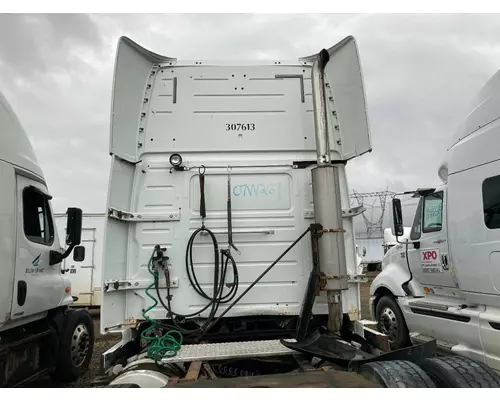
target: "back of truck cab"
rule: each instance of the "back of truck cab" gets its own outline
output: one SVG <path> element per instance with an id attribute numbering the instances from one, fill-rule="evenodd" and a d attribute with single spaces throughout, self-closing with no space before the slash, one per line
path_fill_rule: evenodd
<path id="1" fill-rule="evenodd" d="M 186 270 L 186 250 L 190 236 L 203 224 L 215 234 L 219 249 L 228 249 L 228 224 L 227 203 L 229 190 L 232 207 L 231 216 L 233 241 L 239 252 L 231 249 L 238 271 L 238 294 L 244 290 L 288 247 L 314 222 L 311 173 L 316 161 L 311 78 L 312 56 L 293 61 L 224 62 L 182 61 L 152 53 L 123 36 L 119 41 L 114 76 L 110 142 L 111 166 L 108 195 L 104 261 L 102 279 L 101 332 L 122 332 L 144 319 L 144 310 L 149 309 L 148 318 L 166 320 L 166 308 L 152 299 L 157 293 L 148 290 L 154 280 L 147 266 L 156 245 L 166 249 L 172 309 L 179 314 L 194 314 L 209 302 L 195 291 Z M 346 161 L 371 150 L 362 77 L 355 40 L 350 36 L 328 50 L 331 57 L 325 71 L 328 123 L 332 160 L 339 163 L 349 288 L 343 295 L 344 311 L 354 320 L 360 318 L 359 284 L 363 277 L 356 255 L 348 188 L 344 166 Z M 267 316 L 294 316 L 299 314 L 312 266 L 310 239 L 306 237 L 296 246 L 228 312 L 227 317 Z M 194 272 L 200 287 L 210 294 L 214 284 L 214 248 L 210 235 L 198 235 L 192 247 Z M 322 295 L 316 300 L 314 314 L 327 314 L 326 298 Z M 200 215 L 200 174 L 204 176 L 205 220 Z M 159 293 L 163 299 L 167 296 L 165 276 L 161 273 Z M 182 157 L 182 166 L 176 168 L 169 160 L 174 153 Z M 226 277 L 226 293 L 232 289 L 234 281 L 231 270 Z M 221 304 L 216 315 L 224 311 L 229 304 Z M 210 310 L 205 310 L 199 316 L 207 318 Z"/>

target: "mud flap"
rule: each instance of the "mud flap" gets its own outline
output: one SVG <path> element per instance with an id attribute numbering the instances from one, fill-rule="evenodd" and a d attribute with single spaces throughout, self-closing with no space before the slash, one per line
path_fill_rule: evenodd
<path id="1" fill-rule="evenodd" d="M 290 349 L 327 361 L 345 368 L 349 371 L 358 371 L 363 364 L 376 361 L 405 360 L 416 363 L 426 358 L 436 357 L 437 342 L 434 340 L 420 344 L 385 353 L 378 355 L 373 355 L 354 346 L 344 340 L 339 336 L 329 332 L 317 331 L 305 339 L 297 342 L 290 342 L 285 339 L 281 339 L 281 344 Z"/>
<path id="2" fill-rule="evenodd" d="M 36 334 L 29 334 L 13 342 L 0 346 L 0 387 L 15 387 L 36 379 L 49 372 L 53 367 L 54 355 L 52 354 L 53 348 L 52 344 L 53 334 L 52 330 L 48 329 Z"/>

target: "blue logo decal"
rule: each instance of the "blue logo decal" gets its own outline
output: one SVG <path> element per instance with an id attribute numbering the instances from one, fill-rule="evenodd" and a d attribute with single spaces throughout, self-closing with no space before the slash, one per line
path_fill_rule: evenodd
<path id="1" fill-rule="evenodd" d="M 36 267 L 39 265 L 41 257 L 41 253 L 32 261 L 32 265 Z"/>

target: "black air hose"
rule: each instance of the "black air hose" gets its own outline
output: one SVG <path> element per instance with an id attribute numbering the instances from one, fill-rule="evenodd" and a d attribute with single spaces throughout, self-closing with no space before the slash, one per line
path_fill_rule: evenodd
<path id="1" fill-rule="evenodd" d="M 160 302 L 167 311 L 167 317 L 171 318 L 175 328 L 185 334 L 204 332 L 205 330 L 213 320 L 221 304 L 227 303 L 234 299 L 238 289 L 239 281 L 237 266 L 235 261 L 229 250 L 219 250 L 219 246 L 216 238 L 213 232 L 205 227 L 204 220 L 206 217 L 205 194 L 205 169 L 199 171 L 200 193 L 200 215 L 202 219 L 202 226 L 193 232 L 188 242 L 186 249 L 185 262 L 187 275 L 190 282 L 195 291 L 202 297 L 210 301 L 204 308 L 191 314 L 180 314 L 173 311 L 171 305 L 171 299 L 168 268 L 165 265 L 165 273 L 167 281 L 167 305 L 160 295 L 158 284 L 156 284 L 156 291 Z M 194 242 L 197 236 L 202 232 L 206 232 L 212 240 L 214 252 L 214 262 L 213 291 L 212 296 L 208 295 L 202 288 L 196 275 L 193 260 L 193 252 Z M 204 324 L 197 329 L 189 330 L 180 327 L 177 318 L 182 319 L 190 318 L 198 316 L 211 307 L 209 315 Z M 231 263 L 233 274 L 233 283 L 225 283 L 229 263 Z M 230 288 L 229 292 L 223 295 L 225 285 Z M 165 328 L 173 328 L 173 326 L 162 323 Z"/>

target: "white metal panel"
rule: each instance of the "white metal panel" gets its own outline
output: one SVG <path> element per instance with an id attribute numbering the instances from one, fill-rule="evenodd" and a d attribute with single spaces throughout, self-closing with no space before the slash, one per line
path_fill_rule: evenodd
<path id="1" fill-rule="evenodd" d="M 448 229 L 451 264 L 461 290 L 468 292 L 475 292 L 479 294 L 473 299 L 493 306 L 497 305 L 500 292 L 500 257 L 496 257 L 500 251 L 500 230 L 486 228 L 483 207 L 482 185 L 486 178 L 500 174 L 500 162 L 498 161 L 449 176 L 448 187 Z"/>
<path id="2" fill-rule="evenodd" d="M 110 152 L 126 160 L 137 161 L 137 144 L 138 126 L 140 119 L 140 112 L 144 99 L 147 78 L 151 72 L 152 67 L 156 61 L 175 61 L 166 57 L 161 57 L 142 48 L 126 37 L 120 37 L 116 56 L 113 86 L 113 96 L 111 118 Z"/>
<path id="3" fill-rule="evenodd" d="M 119 100 L 116 93 L 125 89 L 116 87 L 134 80 L 134 88 L 145 87 L 136 110 L 130 105 L 127 113 L 115 118 L 111 141 L 137 150 L 137 157 L 113 150 L 107 209 L 115 209 L 114 216 L 106 221 L 104 268 L 102 282 L 109 289 L 103 291 L 100 329 L 123 330 L 127 324 L 143 317 L 143 310 L 153 304 L 144 289 L 153 281 L 147 270 L 147 264 L 156 243 L 167 248 L 171 278 L 175 285 L 172 289 L 174 311 L 181 313 L 191 312 L 206 304 L 189 285 L 185 264 L 186 245 L 192 232 L 201 225 L 197 174 L 199 165 L 207 165 L 206 180 L 207 227 L 217 233 L 220 248 L 227 247 L 226 186 L 226 169 L 213 167 L 231 165 L 234 240 L 242 255 L 235 256 L 240 272 L 240 293 L 291 244 L 313 221 L 307 218 L 312 204 L 310 167 L 302 169 L 292 164 L 299 161 L 315 162 L 316 158 L 311 95 L 311 63 L 306 61 L 249 63 L 173 62 L 151 61 L 151 57 L 135 48 L 135 56 L 149 58 L 152 66 L 149 74 L 145 74 L 145 63 L 134 73 L 134 60 L 127 73 L 127 82 L 115 79 L 114 105 Z M 260 315 L 295 315 L 299 313 L 308 277 L 312 267 L 310 238 L 306 237 L 229 312 L 227 316 Z M 341 142 L 331 129 L 332 158 L 358 156 L 366 150 L 369 139 L 360 140 L 369 131 L 355 128 L 347 122 L 345 132 L 354 136 L 344 152 L 339 149 Z M 203 284 L 211 284 L 213 254 L 207 236 L 196 241 L 194 252 L 195 267 Z M 363 87 L 350 84 L 342 90 L 338 73 L 342 70 L 351 78 L 347 66 L 353 66 L 352 44 L 348 40 L 344 62 L 338 57 L 339 69 L 332 72 L 337 99 L 349 93 L 353 103 L 360 100 L 352 94 Z M 344 225 L 349 276 L 360 273 L 356 260 L 352 223 L 347 218 Z M 359 283 L 352 283 L 344 295 L 344 311 L 359 319 Z M 188 170 L 183 172 L 173 171 L 168 160 L 173 151 L 180 153 Z M 349 208 L 348 188 L 344 168 L 341 168 L 342 208 Z M 326 298 L 323 294 L 316 303 L 315 313 L 327 314 Z M 159 305 L 147 314 L 152 318 L 165 319 L 165 310 Z M 363 109 L 358 118 L 366 120 L 363 95 L 363 107 L 352 104 L 355 110 Z M 132 213 L 122 220 L 117 220 L 121 212 Z M 351 151 L 354 142 L 358 144 L 355 154 Z M 138 162 L 128 163 L 115 156 Z M 354 65 L 360 78 L 359 65 Z M 126 129 L 115 129 L 126 125 Z"/>
<path id="4" fill-rule="evenodd" d="M 17 189 L 17 201 L 16 224 L 18 228 L 16 234 L 16 258 L 14 288 L 11 315 L 11 319 L 21 319 L 42 312 L 46 312 L 59 306 L 65 294 L 64 280 L 61 276 L 58 264 L 54 266 L 49 266 L 49 257 L 50 251 L 60 251 L 58 236 L 54 225 L 54 236 L 51 243 L 43 244 L 27 238 L 24 228 L 23 190 L 32 186 L 46 194 L 48 189 L 42 184 L 17 173 Z M 19 282 L 26 282 L 26 300 L 20 305 L 18 301 Z M 52 217 L 52 209 L 49 213 Z"/>
<path id="5" fill-rule="evenodd" d="M 487 83 L 483 86 L 470 106 L 471 111 L 464 121 L 461 127 L 457 130 L 447 155 L 446 163 L 448 176 L 461 171 L 462 171 L 500 159 L 500 142 L 497 138 L 500 127 L 500 71 L 490 78 Z"/>
<path id="6" fill-rule="evenodd" d="M 325 78 L 327 102 L 327 117 L 331 148 L 337 155 L 332 155 L 332 159 L 349 160 L 372 150 L 362 70 L 356 43 L 354 37 L 349 36 L 327 50 L 330 58 L 325 67 Z M 315 56 L 301 59 L 310 63 L 314 62 Z"/>
<path id="7" fill-rule="evenodd" d="M 0 193 L 0 250 L 1 258 L 2 278 L 0 281 L 0 327 L 10 318 L 10 314 L 13 297 L 15 263 L 16 249 L 16 201 L 17 197 L 16 192 L 16 184 L 14 168 L 9 164 L 0 160 L 0 185 L 3 189 Z"/>
<path id="8" fill-rule="evenodd" d="M 363 257 L 363 262 L 368 263 L 374 263 L 381 262 L 384 256 L 383 239 L 379 238 L 372 238 L 366 239 L 360 238 L 356 238 L 356 243 L 361 249 L 366 248 L 366 253 Z"/>
<path id="9" fill-rule="evenodd" d="M 469 106 L 470 111 L 457 131 L 452 140 L 450 148 L 463 140 L 468 136 L 476 132 L 490 123 L 496 120 L 500 117 L 500 113 L 499 109 L 500 105 L 500 71 L 497 71 L 484 85 L 480 90 Z M 482 156 L 479 154 L 469 154 L 472 156 Z M 452 168 L 449 173 L 453 172 Z"/>
<path id="10" fill-rule="evenodd" d="M 65 276 L 71 279 L 72 286 L 72 294 L 78 297 L 78 301 L 74 303 L 77 306 L 100 306 L 100 295 L 103 253 L 105 214 L 83 214 L 82 223 L 82 244 L 86 249 L 85 258 L 83 262 L 74 262 L 72 253 L 63 262 L 64 269 L 69 269 Z M 65 239 L 67 218 L 63 213 L 56 215 L 56 223 L 60 237 Z"/>
<path id="11" fill-rule="evenodd" d="M 146 115 L 144 136 L 139 135 L 139 142 L 144 152 L 167 151 L 188 152 L 233 151 L 260 151 L 264 142 L 268 150 L 293 151 L 315 150 L 314 130 L 312 117 L 304 120 L 304 113 L 312 116 L 312 105 L 310 69 L 299 66 L 272 66 L 223 66 L 215 68 L 208 66 L 196 66 L 179 68 L 178 66 L 165 67 L 158 70 L 149 99 L 151 105 Z M 172 84 L 173 79 L 176 80 L 175 103 Z M 300 78 L 275 78 L 282 75 L 287 76 L 300 76 Z"/>
<path id="12" fill-rule="evenodd" d="M 31 144 L 28 137 L 15 113 L 2 93 L 0 93 L 0 137 L 2 141 L 2 145 L 0 148 L 0 160 L 7 162 L 17 167 L 23 168 L 35 174 L 39 177 L 43 178 L 43 173 L 39 165 Z"/>
<path id="13" fill-rule="evenodd" d="M 234 240 L 242 255 L 234 255 L 239 268 L 240 290 L 244 289 L 294 241 L 306 228 L 309 221 L 303 219 L 303 208 L 299 188 L 306 171 L 289 169 L 285 171 L 240 169 L 235 168 L 232 173 L 233 215 Z M 172 304 L 175 311 L 184 314 L 191 313 L 205 304 L 205 300 L 199 297 L 189 285 L 185 267 L 185 250 L 190 234 L 202 224 L 199 215 L 199 191 L 197 171 L 169 175 L 167 167 L 162 172 L 156 167 L 150 174 L 148 170 L 138 178 L 137 212 L 141 213 L 153 210 L 158 212 L 182 208 L 183 217 L 180 222 L 136 223 L 131 228 L 131 242 L 140 246 L 129 246 L 127 263 L 128 267 L 127 278 L 137 281 L 150 281 L 152 276 L 147 272 L 146 264 L 156 243 L 167 247 L 172 276 L 179 281 L 179 287 L 174 289 Z M 300 301 L 308 275 L 309 266 L 302 251 L 295 249 L 288 254 L 261 283 L 252 290 L 229 315 L 264 313 L 284 312 L 296 314 L 300 306 Z M 206 175 L 206 201 L 207 213 L 206 226 L 218 234 L 219 248 L 227 248 L 227 229 L 226 210 L 227 176 L 208 168 Z M 201 284 L 209 286 L 213 281 L 213 251 L 208 237 L 199 237 L 194 246 L 195 269 Z M 157 193 L 157 174 L 169 179 L 169 184 L 176 195 L 171 201 L 170 208 L 165 208 L 165 196 L 151 196 L 151 192 Z M 127 298 L 128 313 L 136 318 L 140 318 L 147 300 L 142 289 L 138 295 Z M 272 194 L 252 190 L 240 192 L 240 187 L 267 187 L 278 182 L 278 190 Z M 150 314 L 162 318 L 165 313 L 161 305 Z M 273 233 L 243 233 L 250 231 L 273 231 Z M 227 164 L 236 164 L 238 160 L 226 159 Z M 140 267 L 134 260 L 140 260 Z"/>
<path id="14" fill-rule="evenodd" d="M 134 212 L 159 215 L 181 209 L 181 219 L 177 221 L 147 222 L 129 222 L 109 220 L 106 238 L 106 252 L 103 282 L 126 281 L 124 288 L 114 292 L 112 283 L 108 292 L 103 293 L 101 315 L 103 328 L 119 325 L 130 319 L 142 319 L 142 310 L 152 304 L 144 289 L 152 280 L 147 270 L 148 260 L 156 243 L 167 248 L 172 281 L 178 282 L 178 287 L 172 288 L 172 307 L 178 313 L 191 313 L 207 303 L 190 286 L 186 273 L 185 260 L 186 245 L 192 232 L 201 225 L 199 206 L 198 170 L 170 173 L 166 163 L 169 154 L 153 154 L 144 157 L 142 172 L 135 175 Z M 310 169 L 297 169 L 290 167 L 258 168 L 265 163 L 248 154 L 241 160 L 220 153 L 218 163 L 233 165 L 255 163 L 255 168 L 233 168 L 231 173 L 234 240 L 242 255 L 234 253 L 240 276 L 240 293 L 284 251 L 313 221 L 304 218 L 304 211 L 310 208 L 311 198 L 307 195 L 310 185 Z M 229 312 L 228 316 L 269 314 L 298 315 L 311 267 L 310 237 L 306 237 Z M 206 201 L 207 213 L 206 226 L 216 233 L 220 248 L 227 248 L 227 222 L 225 202 L 227 175 L 205 163 L 207 167 L 206 178 Z M 208 237 L 199 237 L 194 247 L 195 268 L 201 283 L 210 289 L 213 277 L 213 251 Z M 358 284 L 353 283 L 344 295 L 344 311 L 359 319 L 360 300 Z M 351 226 L 345 239 L 350 245 L 348 273 L 353 276 L 358 273 Z M 322 295 L 317 301 L 315 313 L 326 314 L 326 298 Z M 147 315 L 159 319 L 165 318 L 165 310 L 160 304 Z M 184 153 L 193 164 L 200 163 L 205 155 Z M 285 164 L 291 155 L 280 155 L 286 159 L 281 161 L 279 153 L 275 153 L 275 164 Z M 346 185 L 342 185 L 342 195 L 347 199 Z M 161 295 L 166 297 L 166 290 L 160 289 Z M 219 309 L 219 313 L 226 309 L 223 304 Z M 127 248 L 123 254 L 124 244 Z"/>
<path id="15" fill-rule="evenodd" d="M 411 334 L 423 334 L 451 347 L 452 351 L 459 354 L 466 350 L 464 355 L 480 361 L 485 362 L 481 338 L 480 318 L 485 309 L 484 305 L 479 305 L 476 307 L 461 308 L 462 301 L 456 299 L 447 299 L 448 304 L 455 304 L 448 308 L 447 312 L 460 317 L 469 317 L 470 321 L 466 322 L 449 319 L 445 320 L 427 315 L 413 313 L 410 308 L 413 303 L 421 302 L 421 299 L 414 299 L 404 296 L 396 298 L 399 304 L 403 313 L 406 323 Z M 444 299 L 430 299 L 431 304 L 437 305 Z"/>
<path id="16" fill-rule="evenodd" d="M 387 246 L 397 245 L 399 241 L 400 243 L 405 241 L 410 238 L 409 237 L 411 233 L 411 227 L 404 227 L 404 231 L 402 236 L 396 237 L 393 233 L 393 227 L 389 228 L 384 229 L 384 235 L 383 244 Z"/>
<path id="17" fill-rule="evenodd" d="M 180 61 L 150 52 L 127 38 L 121 38 L 118 47 L 114 74 L 110 152 L 125 160 L 136 162 L 143 151 L 260 151 L 264 141 L 269 151 L 299 151 L 297 160 L 310 160 L 315 150 L 314 128 L 312 118 L 311 72 L 313 56 L 290 62 L 279 61 L 252 63 L 233 62 L 217 63 L 202 61 Z M 355 40 L 350 36 L 329 49 L 330 60 L 325 69 L 325 79 L 328 85 L 328 128 L 333 159 L 350 159 L 371 150 L 371 145 L 362 73 Z M 231 129 L 233 123 L 238 129 Z"/>
<path id="18" fill-rule="evenodd" d="M 489 366 L 497 370 L 500 370 L 500 343 L 498 340 L 498 329 L 496 329 L 489 323 L 492 322 L 497 326 L 500 322 L 500 310 L 496 307 L 487 307 L 479 316 L 479 328 L 481 339 L 481 343 L 483 348 L 485 361 Z"/>
<path id="19" fill-rule="evenodd" d="M 72 255 L 63 261 L 66 272 L 71 279 L 72 287 L 72 294 L 78 297 L 78 299 L 75 303 L 75 305 L 92 305 L 92 298 L 93 294 L 92 287 L 93 269 L 95 268 L 94 261 L 95 229 L 83 228 L 81 245 L 85 247 L 85 259 L 81 262 L 74 261 Z"/>

